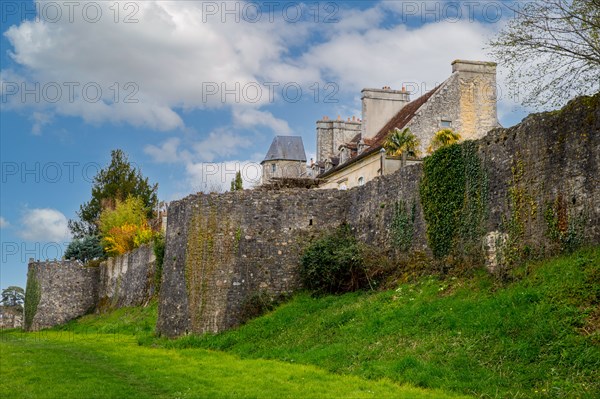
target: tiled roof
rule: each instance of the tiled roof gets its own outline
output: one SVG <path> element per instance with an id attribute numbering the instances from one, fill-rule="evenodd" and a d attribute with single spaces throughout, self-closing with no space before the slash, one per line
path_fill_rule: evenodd
<path id="1" fill-rule="evenodd" d="M 420 108 L 427 102 L 440 86 L 437 87 L 411 102 L 401 109 L 373 138 L 363 140 L 371 147 L 357 156 L 338 166 L 327 171 L 319 176 L 321 178 L 327 177 L 337 171 L 343 169 L 348 166 L 375 153 L 380 151 L 390 132 L 396 128 L 403 129 L 412 119 Z"/>
<path id="2" fill-rule="evenodd" d="M 301 136 L 276 136 L 273 141 L 269 149 L 263 162 L 274 160 L 284 160 L 301 161 L 306 162 L 306 155 Z"/>

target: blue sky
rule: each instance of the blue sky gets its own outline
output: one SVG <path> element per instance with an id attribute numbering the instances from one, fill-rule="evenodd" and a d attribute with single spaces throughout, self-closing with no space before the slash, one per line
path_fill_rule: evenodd
<path id="1" fill-rule="evenodd" d="M 171 201 L 195 192 L 227 187 L 236 170 L 241 168 L 249 186 L 258 174 L 257 166 L 275 135 L 302 135 L 309 158 L 315 151 L 315 121 L 323 116 L 360 117 L 360 89 L 366 87 L 414 87 L 413 99 L 449 76 L 453 59 L 490 60 L 484 45 L 512 15 L 500 2 L 397 1 L 389 2 L 274 2 L 268 3 L 172 1 L 116 2 L 112 1 L 38 2 L 37 13 L 33 1 L 3 1 L 0 13 L 2 35 L 0 39 L 0 80 L 2 85 L 0 227 L 2 251 L 0 286 L 25 285 L 28 258 L 59 258 L 70 239 L 65 223 L 90 196 L 91 180 L 97 171 L 109 162 L 111 149 L 121 148 L 152 182 L 158 182 L 160 200 Z M 503 81 L 504 66 L 499 66 L 499 118 L 504 127 L 517 123 L 528 112 L 507 97 Z"/>

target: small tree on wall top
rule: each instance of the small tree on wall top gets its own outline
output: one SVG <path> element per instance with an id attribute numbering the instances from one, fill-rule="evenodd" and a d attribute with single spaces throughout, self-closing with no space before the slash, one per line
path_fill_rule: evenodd
<path id="1" fill-rule="evenodd" d="M 409 128 L 405 128 L 401 130 L 397 128 L 391 131 L 383 146 L 388 156 L 402 156 L 402 166 L 405 166 L 407 156 L 415 157 L 419 156 L 419 152 L 418 148 L 420 143 L 416 136 L 411 132 Z"/>

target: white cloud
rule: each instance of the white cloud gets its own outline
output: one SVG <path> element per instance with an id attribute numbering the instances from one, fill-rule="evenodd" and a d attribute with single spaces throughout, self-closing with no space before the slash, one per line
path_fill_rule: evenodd
<path id="1" fill-rule="evenodd" d="M 13 47 L 9 53 L 20 67 L 18 73 L 8 70 L 1 71 L 3 81 L 21 82 L 26 75 L 28 83 L 57 84 L 62 88 L 62 96 L 57 103 L 23 104 L 19 95 L 10 95 L 8 106 L 44 108 L 58 115 L 78 116 L 90 123 L 123 123 L 160 130 L 186 129 L 181 111 L 218 108 L 231 108 L 233 123 L 242 128 L 268 127 L 278 134 L 291 134 L 289 124 L 263 109 L 273 101 L 265 88 L 258 101 L 251 101 L 236 85 L 297 82 L 307 94 L 312 83 L 336 82 L 344 95 L 356 93 L 365 87 L 380 87 L 388 85 L 398 89 L 404 83 L 417 83 L 419 94 L 446 79 L 450 73 L 450 62 L 455 59 L 489 59 L 484 50 L 486 39 L 497 31 L 503 22 L 486 24 L 470 20 L 466 12 L 460 21 L 446 18 L 417 27 L 407 25 L 406 10 L 401 2 L 379 2 L 366 9 L 339 10 L 339 23 L 286 23 L 277 12 L 274 22 L 264 15 L 257 23 L 237 22 L 234 16 L 222 14 L 210 15 L 206 8 L 207 2 L 183 2 L 146 1 L 132 3 L 139 7 L 134 16 L 138 23 L 114 23 L 114 5 L 110 2 L 92 2 L 102 8 L 102 19 L 96 23 L 85 22 L 77 11 L 74 22 L 69 22 L 67 8 L 59 22 L 27 21 L 6 30 L 5 35 Z M 85 101 L 83 87 L 87 84 L 93 98 L 95 84 L 103 91 L 100 102 Z M 66 82 L 78 82 L 71 102 Z M 34 121 L 33 132 L 39 131 L 47 120 Z M 275 90 L 274 102 L 284 102 L 280 90 Z M 237 91 L 237 96 L 225 95 L 225 89 Z M 225 7 L 225 2 L 209 2 L 219 8 Z M 127 14 L 121 9 L 120 20 Z"/>
<path id="2" fill-rule="evenodd" d="M 414 83 L 432 89 L 436 83 L 440 83 L 450 75 L 450 63 L 456 59 L 472 59 L 483 60 L 488 59 L 483 49 L 485 37 L 491 35 L 491 28 L 482 24 L 465 21 L 455 23 L 443 22 L 428 24 L 416 29 L 410 29 L 404 25 L 398 25 L 389 29 L 375 27 L 365 32 L 349 31 L 342 32 L 334 36 L 328 41 L 315 46 L 302 57 L 305 63 L 321 70 L 338 84 L 342 91 L 356 92 L 366 87 L 379 87 L 388 86 L 399 88 L 406 83 Z"/>
<path id="3" fill-rule="evenodd" d="M 35 135 L 40 135 L 42 132 L 43 125 L 44 126 L 51 123 L 53 119 L 53 115 L 36 111 L 32 113 L 31 119 L 33 120 L 33 124 L 31 132 Z"/>
<path id="4" fill-rule="evenodd" d="M 163 130 L 183 127 L 183 121 L 174 109 L 200 109 L 224 106 L 221 89 L 271 81 L 270 70 L 279 75 L 283 69 L 287 75 L 303 80 L 303 76 L 319 76 L 313 71 L 308 71 L 285 61 L 289 42 L 299 42 L 311 32 L 305 24 L 285 24 L 280 21 L 270 22 L 264 17 L 258 23 L 236 22 L 230 17 L 225 24 L 218 15 L 207 18 L 202 2 L 176 2 L 146 1 L 133 3 L 140 8 L 134 13 L 138 23 L 114 23 L 114 4 L 107 2 L 93 2 L 101 8 L 103 17 L 97 23 L 89 23 L 82 18 L 81 7 L 74 15 L 74 22 L 69 22 L 68 9 L 63 9 L 63 18 L 54 23 L 43 21 L 25 21 L 8 29 L 4 34 L 14 48 L 8 53 L 26 72 L 30 82 L 40 82 L 43 94 L 45 84 L 49 89 L 49 95 L 42 95 L 42 103 L 61 115 L 79 116 L 91 123 L 106 121 L 121 122 Z M 15 107 L 22 106 L 20 95 L 10 96 L 10 104 Z M 207 95 L 208 85 L 216 85 L 220 91 L 214 95 Z M 59 101 L 51 102 L 56 86 L 61 90 Z M 264 94 L 255 106 L 268 103 L 268 96 Z M 72 95 L 66 82 L 77 82 Z M 4 76 L 12 81 L 14 76 L 10 71 L 2 71 Z M 98 87 L 102 93 L 100 101 L 94 101 Z M 89 85 L 86 99 L 85 85 Z"/>
<path id="5" fill-rule="evenodd" d="M 229 190 L 231 182 L 235 177 L 237 171 L 241 172 L 243 183 L 245 189 L 251 188 L 260 183 L 260 179 L 262 175 L 262 167 L 258 162 L 250 161 L 228 161 L 218 163 L 206 162 L 190 163 L 186 165 L 187 182 L 192 192 L 221 192 Z"/>
<path id="6" fill-rule="evenodd" d="M 45 208 L 37 209 L 27 209 L 21 220 L 22 228 L 19 234 L 23 239 L 34 241 L 59 242 L 69 238 L 68 220 L 59 210 Z"/>
<path id="7" fill-rule="evenodd" d="M 178 152 L 178 148 L 181 141 L 179 138 L 171 138 L 163 142 L 160 146 L 150 145 L 145 145 L 144 152 L 152 157 L 153 160 L 158 163 L 175 163 L 180 162 L 180 160 Z"/>
<path id="8" fill-rule="evenodd" d="M 279 135 L 288 135 L 292 134 L 292 130 L 286 121 L 276 118 L 272 113 L 250 108 L 236 108 L 233 112 L 234 123 L 238 126 L 243 127 L 264 126 L 270 128 L 275 133 Z"/>
<path id="9" fill-rule="evenodd" d="M 2 228 L 6 228 L 10 226 L 10 224 L 4 217 L 0 217 L 0 229 Z"/>

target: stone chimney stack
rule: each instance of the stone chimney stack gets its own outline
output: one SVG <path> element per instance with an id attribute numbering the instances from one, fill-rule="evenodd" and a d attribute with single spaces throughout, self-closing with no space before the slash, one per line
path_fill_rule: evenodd
<path id="1" fill-rule="evenodd" d="M 404 90 L 392 90 L 389 86 L 385 86 L 381 89 L 364 89 L 361 91 L 362 99 L 362 125 L 361 134 L 363 139 L 374 137 L 384 125 L 406 105 L 410 102 L 410 94 Z"/>
<path id="2" fill-rule="evenodd" d="M 460 124 L 459 131 L 463 140 L 470 139 L 477 139 L 482 137 L 490 130 L 500 126 L 497 115 L 496 63 L 492 62 L 460 60 L 455 60 L 452 64 L 452 73 L 457 75 L 459 91 L 459 98 L 458 98 L 460 117 Z"/>

